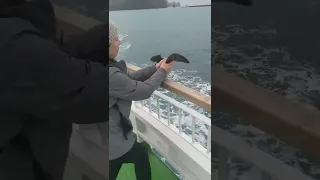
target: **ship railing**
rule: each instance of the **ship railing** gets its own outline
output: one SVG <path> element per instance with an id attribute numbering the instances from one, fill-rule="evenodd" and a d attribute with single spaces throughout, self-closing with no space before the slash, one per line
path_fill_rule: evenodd
<path id="1" fill-rule="evenodd" d="M 211 119 L 206 116 L 168 96 L 164 94 L 159 91 L 153 93 L 152 97 L 147 100 L 136 102 L 134 104 L 142 108 L 159 120 L 165 123 L 167 126 L 193 145 L 200 151 L 207 154 L 207 155 L 211 160 Z M 187 99 L 188 100 L 210 112 L 211 110 L 211 98 L 209 95 L 203 94 L 199 92 L 174 81 L 167 79 L 162 85 L 163 88 L 178 95 Z M 197 142 L 196 135 L 196 125 L 198 121 L 205 126 L 207 131 L 205 143 L 201 145 Z M 191 133 L 183 133 L 183 123 L 187 121 L 183 117 L 187 117 L 191 118 Z M 178 118 L 178 127 L 174 126 L 171 121 L 171 117 L 172 113 L 177 114 Z M 140 68 L 131 64 L 127 64 L 129 71 L 136 71 L 140 69 Z M 166 106 L 164 109 L 159 106 L 162 101 Z M 163 118 L 166 117 L 166 120 Z"/>
<path id="2" fill-rule="evenodd" d="M 221 65 L 214 65 L 212 72 L 212 100 L 214 103 L 213 109 L 225 111 L 241 117 L 245 121 L 262 130 L 299 149 L 316 157 L 320 155 L 320 146 L 318 146 L 320 139 L 320 111 L 308 108 L 306 105 L 290 101 L 279 95 L 270 91 L 260 88 L 249 82 L 243 79 L 227 73 Z M 232 140 L 234 135 L 227 134 L 224 132 L 217 133 L 218 129 L 212 130 L 212 136 L 219 136 L 225 138 L 225 140 L 220 139 L 220 145 L 225 146 L 224 150 L 220 148 L 218 159 L 222 162 L 226 162 L 227 156 L 231 154 L 236 155 L 242 159 L 255 165 L 261 171 L 261 180 L 271 180 L 275 179 L 280 180 L 308 180 L 313 179 L 306 175 L 296 168 L 294 168 L 275 158 L 261 151 L 256 151 L 245 142 L 236 140 Z M 221 176 L 218 180 L 227 178 L 227 164 L 218 167 Z M 234 146 L 234 150 L 230 151 L 230 146 Z"/>
<path id="3" fill-rule="evenodd" d="M 156 90 L 152 96 L 152 97 L 146 100 L 134 102 L 134 105 L 141 108 L 148 113 L 164 124 L 169 128 L 175 132 L 184 139 L 190 143 L 196 148 L 204 154 L 206 154 L 211 160 L 211 119 L 200 113 L 179 102 L 172 98 Z M 207 131 L 205 143 L 201 144 L 198 141 L 196 137 L 196 132 L 197 128 L 196 125 L 198 121 L 205 126 Z M 187 116 L 191 121 L 191 134 L 183 132 L 183 122 L 187 121 L 183 118 Z M 171 118 L 172 114 L 177 114 L 178 118 L 177 125 L 174 125 Z M 161 109 L 160 105 L 162 103 L 164 103 L 166 107 Z"/>

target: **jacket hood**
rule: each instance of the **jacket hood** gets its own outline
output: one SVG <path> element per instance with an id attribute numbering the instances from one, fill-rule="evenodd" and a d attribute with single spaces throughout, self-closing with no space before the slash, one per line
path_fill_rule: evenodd
<path id="1" fill-rule="evenodd" d="M 35 33 L 39 32 L 38 31 L 31 23 L 24 20 L 20 18 L 0 18 L 0 49 L 2 49 L 4 45 L 5 45 L 10 42 L 10 40 L 19 34 L 23 33 L 24 32 L 31 31 Z"/>
<path id="2" fill-rule="evenodd" d="M 57 32 L 55 16 L 54 10 L 50 0 L 27 0 L 15 0 L 15 4 L 3 3 L 6 1 L 11 1 L 9 0 L 1 0 L 0 15 L 0 19 L 13 18 L 20 18 L 32 24 L 39 32 L 44 38 L 52 40 L 57 42 Z M 1 26 L 1 28 L 5 26 Z"/>

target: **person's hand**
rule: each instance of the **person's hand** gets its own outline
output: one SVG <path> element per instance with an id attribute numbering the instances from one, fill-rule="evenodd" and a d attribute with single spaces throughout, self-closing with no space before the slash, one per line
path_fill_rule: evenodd
<path id="1" fill-rule="evenodd" d="M 154 66 L 158 69 L 159 69 L 162 63 L 165 62 L 166 62 L 167 58 L 162 59 L 159 63 L 158 63 Z"/>
<path id="2" fill-rule="evenodd" d="M 164 69 L 167 73 L 167 74 L 170 73 L 170 72 L 172 69 L 174 65 L 174 61 L 169 62 L 171 63 L 166 63 L 165 60 L 160 66 L 160 68 Z"/>

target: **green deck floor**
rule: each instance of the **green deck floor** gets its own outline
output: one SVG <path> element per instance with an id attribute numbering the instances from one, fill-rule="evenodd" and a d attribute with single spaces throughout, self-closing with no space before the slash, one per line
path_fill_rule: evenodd
<path id="1" fill-rule="evenodd" d="M 152 180 L 178 180 L 177 176 L 170 171 L 164 163 L 152 152 L 150 148 L 148 148 L 149 155 L 149 159 L 151 166 L 152 176 Z M 117 178 L 117 180 L 136 180 L 135 175 L 134 169 L 134 165 L 132 164 L 124 164 L 121 169 Z"/>

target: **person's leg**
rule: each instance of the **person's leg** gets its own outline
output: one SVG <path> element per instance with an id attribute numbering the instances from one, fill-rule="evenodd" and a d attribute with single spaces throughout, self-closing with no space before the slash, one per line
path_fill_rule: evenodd
<path id="1" fill-rule="evenodd" d="M 135 167 L 135 171 L 136 177 L 137 180 L 151 180 L 151 170 L 148 153 L 141 143 L 135 142 L 133 146 L 126 154 L 121 157 L 121 162 L 124 163 L 134 163 Z M 109 179 L 112 180 L 114 179 Z"/>
<path id="2" fill-rule="evenodd" d="M 135 170 L 136 178 L 138 180 L 151 180 L 151 170 L 148 153 L 146 149 L 141 143 L 135 142 L 135 143 L 132 148 L 126 155 L 126 162 L 129 161 L 135 164 Z"/>
<path id="3" fill-rule="evenodd" d="M 116 180 L 117 177 L 123 163 L 123 157 L 121 157 L 119 158 L 114 160 L 110 160 L 109 163 L 109 180 Z"/>

